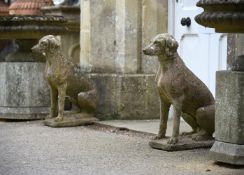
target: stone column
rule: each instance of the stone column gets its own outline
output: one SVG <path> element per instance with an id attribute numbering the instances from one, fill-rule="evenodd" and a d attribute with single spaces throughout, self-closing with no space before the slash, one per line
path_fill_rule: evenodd
<path id="1" fill-rule="evenodd" d="M 151 71 L 146 70 L 147 64 L 142 58 L 142 49 L 148 40 L 144 38 L 155 36 L 157 33 L 166 32 L 166 26 L 162 24 L 167 24 L 167 18 L 160 18 L 168 15 L 164 9 L 167 9 L 167 1 L 163 0 L 163 3 L 158 0 L 130 0 L 82 0 L 81 3 L 81 58 L 81 67 L 88 67 L 87 70 L 96 83 L 100 94 L 100 102 L 97 117 L 105 119 L 136 119 L 159 118 L 159 102 L 157 90 L 155 86 L 154 73 L 157 67 L 156 63 L 149 68 Z M 144 14 L 146 7 L 148 14 L 153 13 L 156 14 L 148 19 Z M 151 25 L 151 27 L 143 26 L 143 23 Z M 151 20 L 157 22 L 149 24 Z M 152 3 L 155 6 L 151 7 Z"/>
<path id="2" fill-rule="evenodd" d="M 229 71 L 218 71 L 216 74 L 216 108 L 215 129 L 216 127 L 215 137 L 216 141 L 211 149 L 211 156 L 214 160 L 227 163 L 238 165 L 244 165 L 244 130 L 243 125 L 244 119 L 243 115 L 244 111 L 243 109 L 244 101 L 243 96 L 244 92 L 244 88 L 243 84 L 244 80 L 244 60 L 243 56 L 244 40 L 244 34 L 228 34 L 228 59 L 227 59 Z"/>

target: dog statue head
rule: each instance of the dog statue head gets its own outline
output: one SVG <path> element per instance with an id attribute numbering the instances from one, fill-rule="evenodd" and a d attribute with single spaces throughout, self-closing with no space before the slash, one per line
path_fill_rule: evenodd
<path id="1" fill-rule="evenodd" d="M 148 46 L 146 46 L 143 50 L 143 51 L 145 55 L 154 56 L 164 56 L 164 55 L 168 57 L 173 56 L 175 52 L 177 52 L 178 47 L 178 43 L 172 35 L 165 33 L 163 34 L 159 34 L 155 37 L 153 39 Z"/>
<path id="2" fill-rule="evenodd" d="M 45 36 L 39 40 L 38 44 L 37 44 L 31 48 L 32 52 L 39 54 L 40 54 L 45 57 L 47 58 L 47 55 L 53 54 L 58 51 L 56 50 L 59 49 L 60 49 L 61 44 L 59 38 L 58 40 L 55 36 L 51 35 L 46 35 L 48 36 Z"/>

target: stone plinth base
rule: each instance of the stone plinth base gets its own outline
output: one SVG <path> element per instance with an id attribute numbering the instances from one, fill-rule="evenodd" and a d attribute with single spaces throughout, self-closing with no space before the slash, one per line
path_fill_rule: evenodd
<path id="1" fill-rule="evenodd" d="M 244 107 L 243 109 L 244 103 L 244 72 L 226 71 L 218 71 L 216 80 L 217 84 L 216 93 L 216 100 L 215 133 L 215 137 L 217 141 L 215 142 L 213 147 L 211 151 L 212 158 L 217 161 L 222 162 L 238 165 L 244 165 L 244 129 L 243 125 L 244 121 Z"/>
<path id="2" fill-rule="evenodd" d="M 216 131 L 215 132 L 215 136 L 216 140 L 224 142 L 229 143 L 244 145 L 244 129 L 243 125 L 244 121 L 244 72 L 224 71 L 218 71 L 216 79 L 216 106 L 215 127 Z"/>
<path id="3" fill-rule="evenodd" d="M 156 86 L 155 78 L 154 74 L 90 74 L 91 79 L 95 81 L 99 94 L 99 103 L 96 115 L 99 119 L 154 119 L 159 118 L 159 97 L 158 92 Z"/>
<path id="4" fill-rule="evenodd" d="M 72 127 L 85 125 L 92 124 L 97 121 L 99 120 L 92 115 L 92 114 L 83 113 L 79 113 L 77 114 L 65 114 L 64 119 L 60 121 L 56 121 L 56 119 L 54 118 L 50 119 L 46 119 L 44 122 L 44 125 L 51 127 L 56 127 L 54 128 L 63 127 Z"/>
<path id="5" fill-rule="evenodd" d="M 0 107 L 0 118 L 2 119 L 27 120 L 32 120 L 43 119 L 47 116 L 48 116 L 50 109 L 49 111 L 49 107 L 15 107 L 17 108 L 11 107 Z"/>
<path id="6" fill-rule="evenodd" d="M 31 119 L 43 119 L 49 112 L 50 100 L 49 93 L 49 89 L 46 80 L 44 80 L 43 74 L 45 67 L 45 63 L 23 62 L 2 62 L 0 65 L 0 118 L 9 119 L 22 119 L 26 120 Z"/>
<path id="7" fill-rule="evenodd" d="M 244 145 L 240 145 L 236 144 L 226 143 L 218 141 L 215 141 L 214 145 L 213 146 L 210 151 L 210 155 L 213 160 L 217 161 L 231 164 L 236 165 L 244 165 Z"/>
<path id="8" fill-rule="evenodd" d="M 180 141 L 176 144 L 167 144 L 168 139 L 154 140 L 150 141 L 149 144 L 152 148 L 157 149 L 159 149 L 165 151 L 178 151 L 183 150 L 196 149 L 205 148 L 209 148 L 213 145 L 214 141 L 214 140 L 197 141 L 193 140 L 189 137 L 180 137 L 179 140 Z"/>

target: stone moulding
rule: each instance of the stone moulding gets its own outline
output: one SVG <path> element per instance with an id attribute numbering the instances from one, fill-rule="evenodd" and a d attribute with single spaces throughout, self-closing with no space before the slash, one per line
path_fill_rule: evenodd
<path id="1" fill-rule="evenodd" d="M 200 14 L 195 17 L 196 22 L 200 24 L 201 25 L 208 27 L 215 28 L 216 32 L 224 32 L 222 33 L 228 32 L 239 33 L 244 31 L 244 0 L 228 0 L 230 1 L 222 0 L 200 0 L 197 4 L 198 7 L 202 7 L 204 10 L 204 12 Z"/>
<path id="2" fill-rule="evenodd" d="M 66 34 L 64 33 L 68 30 L 65 25 L 67 21 L 66 19 L 61 16 L 3 16 L 1 17 L 0 18 L 0 38 L 3 39 L 9 39 L 13 38 L 18 39 L 34 39 L 42 37 L 42 36 L 50 34 L 50 32 L 57 35 L 60 34 Z"/>
<path id="3" fill-rule="evenodd" d="M 75 32 L 80 32 L 80 21 L 76 14 L 80 14 L 80 7 L 74 6 L 44 6 L 46 7 L 42 7 L 41 10 L 45 15 L 50 15 L 56 14 L 61 12 L 61 13 L 65 14 L 65 17 L 67 17 L 67 22 L 68 32 L 72 33 Z"/>
<path id="4" fill-rule="evenodd" d="M 46 7 L 42 7 L 41 10 L 44 11 L 50 11 L 55 12 L 60 11 L 60 10 L 65 12 L 66 13 L 71 13 L 71 14 L 75 12 L 78 13 L 76 12 L 80 12 L 80 8 L 75 6 L 44 6 Z"/>
<path id="5" fill-rule="evenodd" d="M 223 12 L 205 12 L 195 17 L 195 20 L 200 24 L 207 27 L 216 28 L 216 31 L 219 32 L 224 32 L 228 31 L 229 32 L 233 32 L 244 31 L 244 13 L 242 12 L 229 13 Z M 225 23 L 224 25 L 222 24 Z"/>

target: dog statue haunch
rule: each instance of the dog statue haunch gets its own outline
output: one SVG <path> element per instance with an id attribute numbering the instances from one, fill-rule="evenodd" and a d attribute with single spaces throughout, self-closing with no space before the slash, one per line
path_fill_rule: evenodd
<path id="1" fill-rule="evenodd" d="M 160 64 L 160 67 L 156 76 L 157 85 L 160 97 L 161 104 L 160 113 L 160 127 L 158 135 L 155 139 L 160 139 L 165 137 L 167 125 L 169 109 L 172 104 L 173 108 L 173 132 L 171 137 L 168 142 L 168 144 L 174 144 L 178 143 L 180 120 L 181 115 L 185 121 L 192 127 L 193 131 L 185 134 L 192 134 L 192 139 L 197 140 L 206 140 L 211 139 L 214 131 L 215 111 L 215 102 L 214 98 L 209 90 L 204 83 L 193 74 L 185 65 L 183 61 L 179 56 L 177 52 L 178 44 L 176 40 L 171 35 L 167 34 L 160 34 L 155 37 L 147 47 L 143 50 L 144 54 L 151 56 L 157 56 Z"/>
<path id="2" fill-rule="evenodd" d="M 98 100 L 97 92 L 94 84 L 87 78 L 85 74 L 81 72 L 80 68 L 69 61 L 61 53 L 60 47 L 61 45 L 60 40 L 55 37 L 51 35 L 47 35 L 40 39 L 37 45 L 35 45 L 32 49 L 33 52 L 42 54 L 46 59 L 46 66 L 44 75 L 46 80 L 47 80 L 50 87 L 51 93 L 51 112 L 50 117 L 52 118 L 56 117 L 55 121 L 62 121 L 64 114 L 64 109 L 65 97 L 67 96 L 72 103 L 73 104 L 78 107 L 80 111 L 84 111 L 90 113 L 96 109 Z"/>

